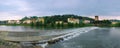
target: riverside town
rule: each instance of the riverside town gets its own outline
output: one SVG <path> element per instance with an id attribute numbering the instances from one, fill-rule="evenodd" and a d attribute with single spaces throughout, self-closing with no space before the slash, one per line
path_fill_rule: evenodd
<path id="1" fill-rule="evenodd" d="M 120 48 L 120 0 L 0 0 L 0 48 Z"/>
<path id="2" fill-rule="evenodd" d="M 120 25 L 120 20 L 109 20 L 103 19 L 105 20 L 99 20 L 99 16 L 95 16 L 95 18 L 92 18 L 75 15 L 69 14 L 67 15 L 57 15 L 49 16 L 41 17 L 35 16 L 27 17 L 27 16 L 23 18 L 20 20 L 12 20 L 0 21 L 0 25 L 10 25 L 17 26 L 21 25 L 25 26 L 29 26 L 44 27 L 77 27 L 92 26 L 101 26 L 114 27 L 112 26 L 117 27 L 119 27 Z"/>

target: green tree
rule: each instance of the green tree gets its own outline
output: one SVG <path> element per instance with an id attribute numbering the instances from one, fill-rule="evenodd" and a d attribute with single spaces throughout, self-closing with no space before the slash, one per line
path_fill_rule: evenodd
<path id="1" fill-rule="evenodd" d="M 33 19 L 37 19 L 39 17 L 35 16 L 33 16 L 29 18 Z"/>
<path id="2" fill-rule="evenodd" d="M 34 23 L 32 22 L 29 24 L 32 26 L 34 26 Z"/>
<path id="3" fill-rule="evenodd" d="M 36 22 L 36 26 L 40 26 L 40 22 Z"/>
<path id="4" fill-rule="evenodd" d="M 25 16 L 25 17 L 21 19 L 23 21 L 29 19 L 29 17 Z"/>
<path id="5" fill-rule="evenodd" d="M 113 24 L 111 25 L 115 27 L 120 27 L 120 21 L 119 23 Z"/>

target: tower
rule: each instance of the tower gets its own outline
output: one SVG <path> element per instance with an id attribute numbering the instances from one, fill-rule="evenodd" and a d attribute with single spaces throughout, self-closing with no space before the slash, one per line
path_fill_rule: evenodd
<path id="1" fill-rule="evenodd" d="M 99 16 L 95 16 L 95 21 L 99 21 Z"/>

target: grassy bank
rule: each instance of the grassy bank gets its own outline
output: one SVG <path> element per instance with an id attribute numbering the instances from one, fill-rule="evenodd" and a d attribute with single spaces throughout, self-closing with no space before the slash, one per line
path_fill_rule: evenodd
<path id="1" fill-rule="evenodd" d="M 101 27 L 120 27 L 120 23 L 116 23 L 118 24 L 97 24 L 99 25 L 91 24 L 52 24 L 42 25 L 30 24 L 0 24 L 2 27 L 2 25 L 9 26 L 29 26 L 35 28 L 73 28 L 86 27 L 94 26 Z"/>

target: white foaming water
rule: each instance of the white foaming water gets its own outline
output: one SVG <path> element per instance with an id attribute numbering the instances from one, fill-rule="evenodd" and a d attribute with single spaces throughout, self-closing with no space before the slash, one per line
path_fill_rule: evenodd
<path id="1" fill-rule="evenodd" d="M 42 46 L 40 47 L 44 48 L 49 44 L 47 43 L 43 44 L 39 44 L 38 46 Z"/>
<path id="2" fill-rule="evenodd" d="M 63 36 L 64 41 L 65 40 L 68 40 L 78 36 L 83 33 L 85 33 L 98 28 L 99 27 L 88 27 L 84 28 L 81 28 L 75 29 L 70 33 L 66 35 Z M 65 36 L 70 36 L 68 37 Z"/>

